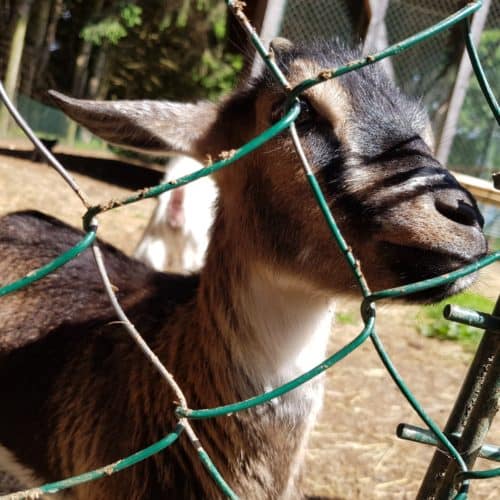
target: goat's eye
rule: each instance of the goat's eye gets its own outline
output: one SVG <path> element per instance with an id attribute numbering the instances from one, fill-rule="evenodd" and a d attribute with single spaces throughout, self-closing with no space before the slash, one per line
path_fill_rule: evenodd
<path id="1" fill-rule="evenodd" d="M 300 102 L 300 113 L 296 120 L 296 125 L 305 125 L 310 124 L 315 117 L 316 117 L 316 113 L 314 108 L 307 99 L 301 98 L 299 102 Z"/>
<path id="2" fill-rule="evenodd" d="M 300 113 L 296 120 L 296 125 L 306 125 L 311 123 L 316 116 L 316 112 L 314 108 L 306 98 L 302 98 L 299 100 L 300 106 Z M 282 118 L 284 113 L 283 108 L 286 101 L 280 99 L 273 104 L 271 108 L 271 119 L 273 123 L 277 121 Z"/>
<path id="3" fill-rule="evenodd" d="M 299 118 L 301 114 L 308 115 L 309 115 L 313 112 L 312 107 L 308 100 L 302 99 L 300 99 L 300 113 Z"/>

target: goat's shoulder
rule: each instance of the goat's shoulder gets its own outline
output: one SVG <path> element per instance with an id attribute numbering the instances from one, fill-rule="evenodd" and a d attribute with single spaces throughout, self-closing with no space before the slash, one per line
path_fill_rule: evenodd
<path id="1" fill-rule="evenodd" d="M 115 318 L 90 249 L 89 248 L 53 273 L 25 288 L 0 298 L 0 352 L 13 349 L 40 339 L 64 325 L 98 324 Z M 0 220 L 0 275 L 4 284 L 14 281 L 49 262 L 79 242 L 84 237 L 82 232 L 50 216 L 33 211 L 11 213 Z M 138 317 L 150 317 L 154 313 L 160 319 L 168 316 L 178 304 L 189 302 L 195 296 L 198 285 L 198 276 L 183 276 L 156 272 L 112 246 L 98 241 L 112 283 L 117 289 L 117 296 L 126 311 Z"/>

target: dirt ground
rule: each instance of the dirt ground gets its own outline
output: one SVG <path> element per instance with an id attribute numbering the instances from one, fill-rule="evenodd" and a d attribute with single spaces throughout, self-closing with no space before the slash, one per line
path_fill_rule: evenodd
<path id="1" fill-rule="evenodd" d="M 364 345 L 328 372 L 325 405 L 308 450 L 306 471 L 304 475 L 305 489 L 308 495 L 347 499 L 399 499 L 414 498 L 433 452 L 432 448 L 400 440 L 394 435 L 399 422 L 421 424 L 384 369 L 368 340 Z M 417 308 L 412 305 L 378 305 L 377 330 L 398 369 L 428 413 L 442 426 L 445 422 L 471 358 L 458 344 L 421 337 L 415 330 Z M 79 227 L 84 210 L 76 197 L 55 172 L 47 166 L 0 155 L 0 214 L 21 209 L 39 209 Z M 155 204 L 154 200 L 145 200 L 100 216 L 100 237 L 127 252 L 132 252 Z M 126 190 L 76 174 L 77 181 L 93 201 L 98 202 L 128 194 Z M 495 300 L 500 290 L 500 264 L 485 271 L 474 289 Z M 500 499 L 500 479 L 474 482 L 471 489 L 470 499 Z M 359 333 L 362 324 L 359 320 L 356 324 L 336 325 L 330 347 L 332 353 Z M 500 444 L 500 419 L 490 431 L 488 442 Z M 338 305 L 340 311 L 346 311 L 356 317 L 358 306 L 353 300 Z M 490 462 L 481 461 L 477 466 L 483 468 L 496 466 Z"/>

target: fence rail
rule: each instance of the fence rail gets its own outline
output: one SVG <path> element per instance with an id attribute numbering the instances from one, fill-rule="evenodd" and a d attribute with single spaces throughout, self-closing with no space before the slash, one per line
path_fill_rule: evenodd
<path id="1" fill-rule="evenodd" d="M 245 410 L 288 392 L 332 366 L 352 352 L 369 338 L 387 370 L 416 413 L 425 423 L 439 447 L 446 452 L 453 469 L 442 488 L 456 489 L 455 499 L 466 499 L 471 478 L 500 476 L 500 470 L 473 472 L 469 471 L 469 461 L 453 443 L 453 437 L 442 431 L 427 414 L 408 388 L 393 364 L 375 330 L 377 301 L 405 296 L 453 281 L 499 260 L 500 252 L 496 252 L 470 265 L 446 275 L 400 287 L 372 293 L 356 259 L 340 232 L 307 160 L 295 128 L 295 120 L 301 110 L 296 98 L 306 89 L 396 54 L 460 22 L 467 28 L 469 17 L 481 7 L 481 0 L 469 2 L 455 13 L 431 27 L 386 49 L 338 68 L 329 69 L 302 82 L 292 89 L 259 38 L 243 12 L 244 3 L 236 0 L 227 0 L 228 6 L 241 23 L 265 63 L 289 95 L 285 116 L 270 128 L 239 149 L 230 157 L 177 180 L 138 192 L 124 199 L 91 206 L 86 196 L 74 180 L 35 136 L 11 104 L 0 85 L 1 97 L 18 123 L 35 145 L 63 177 L 80 199 L 86 210 L 82 218 L 86 235 L 77 245 L 40 269 L 34 271 L 20 280 L 0 288 L 0 296 L 22 288 L 54 271 L 86 248 L 91 247 L 107 293 L 116 313 L 131 336 L 165 381 L 174 391 L 180 404 L 177 409 L 178 425 L 169 435 L 149 447 L 119 461 L 81 475 L 1 497 L 5 499 L 36 498 L 44 494 L 54 493 L 87 481 L 91 481 L 114 473 L 147 458 L 173 444 L 182 432 L 186 432 L 202 461 L 223 493 L 230 498 L 237 497 L 216 469 L 210 458 L 201 446 L 189 422 L 190 419 L 209 418 Z M 356 338 L 312 370 L 272 391 L 247 400 L 217 408 L 191 409 L 175 379 L 158 360 L 124 313 L 114 293 L 95 238 L 98 228 L 97 216 L 101 213 L 119 206 L 155 196 L 188 183 L 230 165 L 287 128 L 290 133 L 310 186 L 328 224 L 334 240 L 344 254 L 364 297 L 361 308 L 364 326 Z M 498 106 L 481 70 L 479 61 L 475 56 L 474 69 L 494 115 L 500 116 Z M 498 353 L 498 334 L 495 338 L 495 352 L 477 353 L 490 357 Z M 471 438 L 476 446 L 481 444 L 477 434 Z M 468 43 L 469 53 L 474 60 L 474 47 Z M 485 388 L 489 399 L 496 394 Z M 481 437 L 485 428 L 483 424 Z"/>
<path id="2" fill-rule="evenodd" d="M 465 186 L 474 196 L 478 201 L 494 205 L 500 208 L 500 192 L 494 187 L 493 183 L 482 179 L 453 171 L 453 174 L 461 184 Z"/>

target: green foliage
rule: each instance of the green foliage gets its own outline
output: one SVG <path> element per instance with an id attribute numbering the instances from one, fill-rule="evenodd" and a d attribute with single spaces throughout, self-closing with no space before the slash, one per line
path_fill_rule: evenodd
<path id="1" fill-rule="evenodd" d="M 215 38 L 215 43 L 213 48 L 208 48 L 204 50 L 200 60 L 200 64 L 194 68 L 192 73 L 193 81 L 200 84 L 206 91 L 208 97 L 213 98 L 232 89 L 236 85 L 237 77 L 243 66 L 244 60 L 242 55 L 228 52 L 225 51 L 225 39 L 227 32 L 227 10 L 224 2 L 220 2 L 210 11 L 209 18 L 209 26 Z M 198 0 L 198 10 L 204 12 L 209 6 L 210 2 L 201 0 Z"/>
<path id="2" fill-rule="evenodd" d="M 82 30 L 80 34 L 81 38 L 96 45 L 101 46 L 105 41 L 115 45 L 123 38 L 127 36 L 128 29 L 141 25 L 142 21 L 142 7 L 129 3 L 120 3 L 116 12 L 106 16 L 96 22 L 87 24 Z"/>
<path id="3" fill-rule="evenodd" d="M 142 7 L 142 23 L 128 30 L 127 35 L 111 48 L 109 55 L 110 61 L 109 76 L 109 98 L 160 98 L 175 99 L 214 98 L 235 86 L 238 74 L 243 66 L 243 57 L 239 54 L 234 54 L 227 50 L 226 42 L 227 32 L 227 9 L 224 0 L 175 0 L 168 2 L 157 0 L 135 2 Z"/>
<path id="4" fill-rule="evenodd" d="M 243 58 L 241 55 L 228 53 L 224 54 L 220 54 L 221 51 L 215 51 L 205 50 L 201 59 L 201 64 L 194 69 L 192 73 L 193 81 L 199 83 L 206 91 L 208 97 L 215 97 L 224 92 L 231 90 L 236 84 L 237 75 L 243 66 Z"/>
<path id="5" fill-rule="evenodd" d="M 437 304 L 423 307 L 420 311 L 417 317 L 418 324 L 417 329 L 422 335 L 443 340 L 459 341 L 466 349 L 474 349 L 479 342 L 483 334 L 483 330 L 473 327 L 453 322 L 445 319 L 442 314 L 443 309 L 445 305 L 451 303 L 464 307 L 484 312 L 491 312 L 494 305 L 493 301 L 483 296 L 470 292 L 464 292 L 454 297 L 447 299 Z"/>
<path id="6" fill-rule="evenodd" d="M 142 14 L 142 8 L 136 5 L 131 4 L 127 4 L 122 7 L 121 12 L 121 17 L 126 26 L 129 28 L 140 25 L 142 22 L 141 16 Z"/>
<path id="7" fill-rule="evenodd" d="M 500 238 L 498 237 L 493 237 L 489 239 L 489 249 L 492 251 L 490 252 L 500 251 Z"/>
<path id="8" fill-rule="evenodd" d="M 81 36 L 85 41 L 89 41 L 95 45 L 101 45 L 105 39 L 106 40 L 115 45 L 122 38 L 126 36 L 126 30 L 116 18 L 106 18 L 93 25 L 86 26 L 81 32 Z"/>

